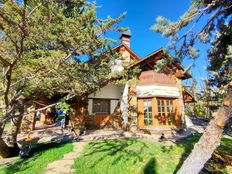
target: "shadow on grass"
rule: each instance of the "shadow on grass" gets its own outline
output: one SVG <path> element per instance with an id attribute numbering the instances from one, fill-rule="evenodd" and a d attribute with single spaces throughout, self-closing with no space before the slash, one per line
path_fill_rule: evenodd
<path id="1" fill-rule="evenodd" d="M 146 164 L 144 167 L 143 172 L 145 174 L 156 174 L 155 170 L 156 168 L 156 159 L 155 158 L 151 158 Z"/>
<path id="2" fill-rule="evenodd" d="M 29 162 L 39 158 L 43 153 L 44 152 L 50 149 L 55 148 L 63 147 L 66 144 L 71 142 L 66 142 L 64 143 L 48 143 L 38 144 L 33 147 L 30 152 L 30 157 L 26 158 L 20 158 L 13 162 L 6 164 L 3 166 L 3 170 L 6 174 L 11 173 L 19 172 L 21 166 L 24 165 L 28 164 Z M 0 174 L 2 169 L 0 167 Z M 24 170 L 27 169 L 25 166 Z"/>
<path id="3" fill-rule="evenodd" d="M 165 153 L 169 154 L 173 149 L 173 145 L 169 146 L 167 146 L 163 145 L 162 147 L 161 145 L 161 150 L 164 154 Z"/>
<path id="4" fill-rule="evenodd" d="M 133 162 L 135 165 L 136 161 L 141 161 L 144 159 L 139 155 L 145 150 L 143 149 L 148 148 L 147 144 L 141 141 L 139 141 L 136 139 L 128 138 L 130 139 L 122 139 L 110 140 L 106 140 L 98 142 L 93 142 L 89 143 L 90 149 L 93 149 L 88 153 L 83 155 L 86 156 L 90 156 L 96 153 L 102 153 L 100 152 L 106 153 L 102 156 L 95 162 L 93 164 L 90 168 L 94 168 L 97 164 L 103 160 L 108 156 L 115 156 L 114 161 L 113 159 L 112 165 L 113 165 L 117 163 L 122 160 L 122 159 L 126 161 L 130 159 L 133 159 Z M 136 149 L 136 150 L 128 148 L 131 146 L 133 146 L 137 143 L 143 144 L 137 148 Z"/>

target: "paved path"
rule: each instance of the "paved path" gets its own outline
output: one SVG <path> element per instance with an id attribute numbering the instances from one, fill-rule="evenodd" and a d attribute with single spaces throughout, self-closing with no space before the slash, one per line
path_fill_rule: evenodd
<path id="1" fill-rule="evenodd" d="M 83 149 L 85 142 L 77 142 L 73 143 L 73 152 L 72 152 L 65 154 L 63 158 L 59 160 L 53 162 L 49 164 L 48 165 L 45 171 L 45 174 L 68 174 L 73 173 L 72 167 L 74 163 L 74 161 L 80 154 Z"/>

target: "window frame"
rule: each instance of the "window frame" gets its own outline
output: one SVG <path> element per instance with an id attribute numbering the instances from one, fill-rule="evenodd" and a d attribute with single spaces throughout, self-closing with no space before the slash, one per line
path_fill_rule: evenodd
<path id="1" fill-rule="evenodd" d="M 138 107 L 138 124 L 139 128 L 146 128 L 165 127 L 179 127 L 180 125 L 179 111 L 178 98 L 166 97 L 139 97 L 138 99 L 137 97 Z M 144 124 L 144 120 L 146 119 L 148 119 L 144 117 L 145 110 L 144 105 L 144 101 L 150 100 L 148 99 L 152 99 L 152 115 L 153 123 L 152 125 Z M 163 100 L 164 108 L 164 112 L 162 112 L 166 115 L 163 117 L 168 119 L 165 119 L 166 124 L 163 124 L 159 121 L 158 116 L 158 100 Z M 167 100 L 168 101 L 168 105 L 167 102 Z M 171 104 L 172 106 L 172 107 L 170 106 Z M 170 116 L 170 117 L 168 116 L 169 114 Z M 171 103 L 169 103 L 170 102 L 171 100 Z"/>
<path id="2" fill-rule="evenodd" d="M 105 99 L 95 98 L 97 99 L 94 98 L 92 102 L 92 114 L 95 115 L 109 115 L 111 112 L 111 100 L 109 99 Z M 94 105 L 95 105 L 97 101 L 102 101 L 100 102 L 104 101 L 108 103 L 107 106 L 108 104 L 107 112 L 97 112 Z"/>

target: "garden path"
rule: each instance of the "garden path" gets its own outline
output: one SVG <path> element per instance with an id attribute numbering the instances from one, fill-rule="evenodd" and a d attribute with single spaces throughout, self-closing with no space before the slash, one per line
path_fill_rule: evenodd
<path id="1" fill-rule="evenodd" d="M 85 142 L 77 142 L 73 143 L 73 152 L 72 152 L 65 154 L 63 158 L 59 160 L 53 162 L 49 164 L 48 165 L 45 171 L 45 174 L 68 174 L 73 173 L 72 166 L 74 164 L 74 160 L 78 157 L 83 149 Z"/>

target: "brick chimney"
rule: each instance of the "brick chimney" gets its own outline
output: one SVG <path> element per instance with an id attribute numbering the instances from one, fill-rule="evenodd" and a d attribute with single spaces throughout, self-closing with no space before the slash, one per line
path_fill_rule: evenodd
<path id="1" fill-rule="evenodd" d="M 121 38 L 121 43 L 122 43 L 128 46 L 129 48 L 130 46 L 130 44 L 131 32 L 132 31 L 128 30 L 126 31 L 122 33 L 121 32 L 120 40 Z"/>

